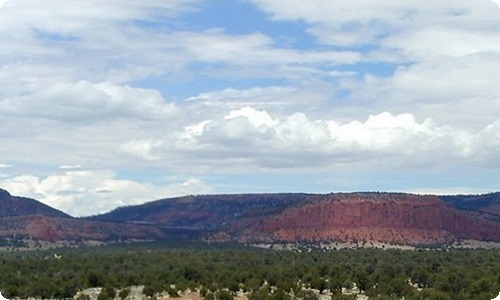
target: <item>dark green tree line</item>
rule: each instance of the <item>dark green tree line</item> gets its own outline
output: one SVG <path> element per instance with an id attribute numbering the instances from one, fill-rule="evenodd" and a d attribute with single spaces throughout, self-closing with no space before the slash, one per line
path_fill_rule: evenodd
<path id="1" fill-rule="evenodd" d="M 303 252 L 260 250 L 245 248 L 184 248 L 174 249 L 150 248 L 103 247 L 80 250 L 70 249 L 61 252 L 62 258 L 55 259 L 52 252 L 44 251 L 8 253 L 0 253 L 0 291 L 8 298 L 71 298 L 77 291 L 91 287 L 104 287 L 99 299 L 126 298 L 125 294 L 115 292 L 134 285 L 145 285 L 144 294 L 152 296 L 160 292 L 166 292 L 175 297 L 180 289 L 200 289 L 205 299 L 226 300 L 240 289 L 250 293 L 251 300 L 271 299 L 278 300 L 290 300 L 291 296 L 314 300 L 314 293 L 308 292 L 309 289 L 330 290 L 336 299 L 349 298 L 339 293 L 345 288 L 357 287 L 373 299 L 478 299 L 493 299 L 500 290 L 500 256 L 497 250 L 408 251 L 363 249 L 324 252 L 320 251 Z"/>

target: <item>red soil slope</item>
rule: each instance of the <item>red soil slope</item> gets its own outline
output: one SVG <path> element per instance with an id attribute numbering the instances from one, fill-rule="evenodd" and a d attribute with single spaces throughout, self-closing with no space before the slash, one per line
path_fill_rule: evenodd
<path id="1" fill-rule="evenodd" d="M 28 216 L 4 217 L 0 219 L 0 238 L 5 237 L 27 238 L 48 241 L 104 241 L 143 240 L 160 239 L 167 237 L 160 229 L 154 227 L 131 224 L 123 224 L 107 222 L 89 221 L 80 219 L 49 217 L 41 215 L 30 215 Z"/>

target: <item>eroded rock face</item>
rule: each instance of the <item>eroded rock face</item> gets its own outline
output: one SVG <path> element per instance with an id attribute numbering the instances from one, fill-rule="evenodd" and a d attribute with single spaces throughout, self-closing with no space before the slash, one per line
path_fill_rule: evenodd
<path id="1" fill-rule="evenodd" d="M 57 232 L 55 221 L 40 215 L 35 215 L 29 222 L 26 226 L 26 232 L 28 236 L 48 241 L 54 241 L 61 240 L 62 238 L 61 232 Z"/>
<path id="2" fill-rule="evenodd" d="M 242 239 L 275 240 L 291 242 L 305 240 L 314 241 L 349 240 L 359 240 L 393 242 L 406 244 L 447 242 L 457 239 L 473 239 L 498 241 L 500 237 L 500 225 L 470 216 L 451 207 L 433 196 L 419 196 L 402 194 L 397 196 L 391 195 L 383 196 L 376 199 L 372 197 L 362 197 L 355 195 L 351 197 L 338 197 L 334 195 L 317 198 L 304 205 L 289 209 L 278 215 L 263 221 L 259 224 L 248 229 L 244 233 Z"/>

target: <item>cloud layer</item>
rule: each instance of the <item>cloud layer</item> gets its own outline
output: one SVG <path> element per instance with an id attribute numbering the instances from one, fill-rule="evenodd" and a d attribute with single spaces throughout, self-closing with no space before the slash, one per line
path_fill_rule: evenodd
<path id="1" fill-rule="evenodd" d="M 280 182 L 305 182 L 292 187 L 310 192 L 312 185 L 318 191 L 353 190 L 376 186 L 378 179 L 364 176 L 376 171 L 390 178 L 406 178 L 414 188 L 387 183 L 379 189 L 427 191 L 490 191 L 499 189 L 500 169 L 500 91 L 497 87 L 500 62 L 500 10 L 493 1 L 483 0 L 430 3 L 382 1 L 236 1 L 229 7 L 218 1 L 208 3 L 196 0 L 138 1 L 45 1 L 43 7 L 31 0 L 17 0 L 5 3 L 0 11 L 0 127 L 0 185 L 13 193 L 32 197 L 76 215 L 102 212 L 114 207 L 184 193 L 200 193 L 265 189 L 257 178 Z M 455 170 L 474 173 L 478 180 L 454 182 Z M 336 180 L 311 182 L 305 179 L 330 176 Z M 430 185 L 425 178 L 429 177 L 443 177 Z"/>

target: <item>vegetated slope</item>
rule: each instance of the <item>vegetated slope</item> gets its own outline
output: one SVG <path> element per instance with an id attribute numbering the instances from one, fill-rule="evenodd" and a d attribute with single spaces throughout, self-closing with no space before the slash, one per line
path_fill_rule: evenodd
<path id="1" fill-rule="evenodd" d="M 310 195 L 304 194 L 237 194 L 233 195 L 212 195 L 190 196 L 158 200 L 141 205 L 118 208 L 108 213 L 92 217 L 89 219 L 107 221 L 149 224 L 166 228 L 188 229 L 206 231 L 219 230 L 237 221 L 241 223 L 250 222 L 277 214 L 286 209 L 300 204 L 306 201 Z"/>
<path id="2" fill-rule="evenodd" d="M 43 215 L 49 217 L 70 217 L 70 216 L 61 211 L 57 210 L 36 200 L 28 198 L 13 196 L 6 190 L 0 189 L 0 217 L 13 216 L 19 216 L 37 214 Z"/>
<path id="3" fill-rule="evenodd" d="M 470 239 L 500 242 L 500 223 L 486 220 L 458 210 L 441 201 L 436 196 L 419 196 L 407 194 L 368 194 L 336 194 L 320 196 L 304 205 L 287 209 L 280 214 L 272 217 L 243 231 L 238 238 L 247 241 L 284 241 L 288 242 L 305 241 L 346 241 L 359 240 L 404 244 L 435 243 L 445 243 L 460 239 Z"/>
<path id="4" fill-rule="evenodd" d="M 500 191 L 495 193 L 491 193 L 480 195 L 463 195 L 443 196 L 439 196 L 440 199 L 459 209 L 464 210 L 476 212 L 480 213 L 486 217 L 500 221 Z"/>
<path id="5" fill-rule="evenodd" d="M 26 239 L 35 239 L 54 242 L 57 241 L 115 241 L 135 239 L 158 239 L 165 238 L 164 232 L 154 227 L 126 224 L 121 224 L 91 221 L 74 218 L 62 212 L 33 199 L 13 196 L 5 190 L 0 189 L 0 240 L 20 241 Z"/>

